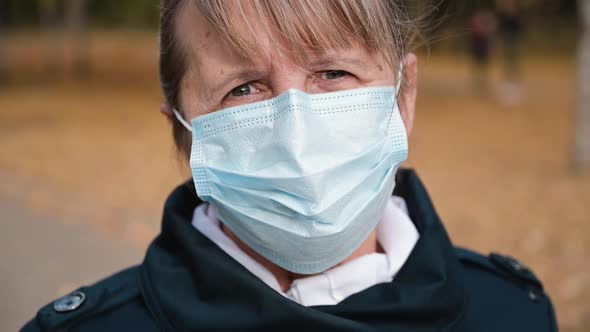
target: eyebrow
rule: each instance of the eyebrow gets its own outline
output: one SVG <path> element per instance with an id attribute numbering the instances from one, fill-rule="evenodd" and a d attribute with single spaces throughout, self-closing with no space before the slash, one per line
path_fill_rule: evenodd
<path id="1" fill-rule="evenodd" d="M 366 63 L 358 59 L 354 58 L 335 56 L 322 56 L 312 61 L 308 64 L 310 68 L 327 67 L 337 65 L 341 65 L 343 64 L 357 66 L 364 68 L 366 67 Z"/>

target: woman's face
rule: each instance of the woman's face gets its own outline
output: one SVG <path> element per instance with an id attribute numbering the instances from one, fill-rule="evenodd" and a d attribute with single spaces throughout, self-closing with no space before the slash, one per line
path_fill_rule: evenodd
<path id="1" fill-rule="evenodd" d="M 266 49 L 260 53 L 269 55 L 252 60 L 245 58 L 228 48 L 212 25 L 193 6 L 187 6 L 179 14 L 177 39 L 187 52 L 187 60 L 188 68 L 180 89 L 181 102 L 180 106 L 188 120 L 224 108 L 256 102 L 275 97 L 290 89 L 296 89 L 311 93 L 320 93 L 374 86 L 392 86 L 396 84 L 396 74 L 383 56 L 371 53 L 359 45 L 354 45 L 348 49 L 337 49 L 311 57 L 301 64 L 296 65 L 280 56 L 273 56 L 273 45 L 268 44 L 264 35 L 260 35 L 257 44 Z M 404 93 L 399 100 L 407 130 L 411 131 L 415 100 L 415 83 L 416 61 L 412 54 L 406 57 L 404 65 L 406 73 Z"/>

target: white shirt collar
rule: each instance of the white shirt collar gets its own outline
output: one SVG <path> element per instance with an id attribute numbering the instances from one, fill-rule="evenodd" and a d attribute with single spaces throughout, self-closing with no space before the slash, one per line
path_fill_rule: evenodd
<path id="1" fill-rule="evenodd" d="M 293 282 L 289 291 L 285 293 L 281 290 L 279 283 L 272 273 L 241 250 L 221 229 L 214 207 L 207 203 L 203 203 L 195 209 L 192 222 L 193 226 L 239 263 L 269 286 L 286 297 L 304 306 L 327 305 L 335 305 L 351 295 L 362 291 L 377 284 L 391 282 L 406 261 L 419 238 L 418 232 L 409 217 L 405 202 L 402 197 L 392 196 L 387 204 L 382 218 L 377 227 L 377 239 L 386 253 L 374 253 L 363 256 L 314 276 L 298 279 Z"/>

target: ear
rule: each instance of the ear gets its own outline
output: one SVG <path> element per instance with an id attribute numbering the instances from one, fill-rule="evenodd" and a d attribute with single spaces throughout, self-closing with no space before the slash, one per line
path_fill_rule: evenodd
<path id="1" fill-rule="evenodd" d="M 160 105 L 160 112 L 166 116 L 166 117 L 171 118 L 173 115 L 172 107 L 166 102 L 165 102 Z"/>
<path id="2" fill-rule="evenodd" d="M 418 80 L 418 64 L 416 55 L 412 53 L 408 53 L 403 60 L 403 76 L 401 90 L 399 93 L 399 99 L 398 101 L 401 113 L 407 132 L 408 136 L 410 136 L 413 128 L 414 118 L 416 108 L 416 104 Z"/>

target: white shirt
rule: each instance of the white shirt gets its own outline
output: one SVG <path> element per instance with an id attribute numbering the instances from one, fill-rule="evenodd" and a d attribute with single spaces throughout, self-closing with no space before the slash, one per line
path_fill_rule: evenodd
<path id="1" fill-rule="evenodd" d="M 392 196 L 387 204 L 382 218 L 377 227 L 377 238 L 385 253 L 373 253 L 365 255 L 316 275 L 294 280 L 290 288 L 286 293 L 282 291 L 278 281 L 272 273 L 241 250 L 222 230 L 213 206 L 207 203 L 202 203 L 195 209 L 192 222 L 193 226 L 235 260 L 273 289 L 293 301 L 305 306 L 328 305 L 335 305 L 351 295 L 362 291 L 377 284 L 391 282 L 406 261 L 419 238 L 419 234 L 409 217 L 405 201 L 400 197 Z"/>

